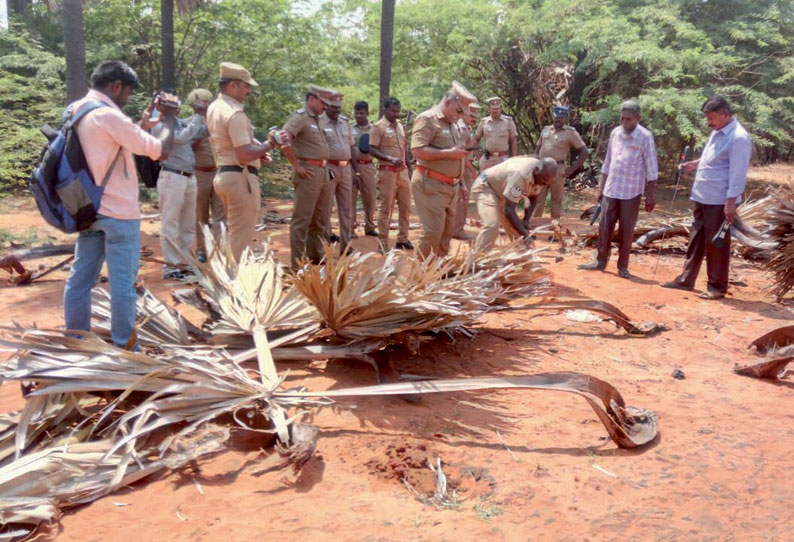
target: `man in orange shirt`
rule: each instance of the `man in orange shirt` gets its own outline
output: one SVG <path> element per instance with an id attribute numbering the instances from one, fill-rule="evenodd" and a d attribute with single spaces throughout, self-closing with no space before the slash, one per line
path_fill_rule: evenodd
<path id="1" fill-rule="evenodd" d="M 94 70 L 90 78 L 92 87 L 84 98 L 74 104 L 72 110 L 76 111 L 88 102 L 102 101 L 106 106 L 87 113 L 79 122 L 76 129 L 89 169 L 96 181 L 109 175 L 96 220 L 92 226 L 79 234 L 75 249 L 75 258 L 64 292 L 64 312 L 66 329 L 89 331 L 91 315 L 91 291 L 97 281 L 103 262 L 107 261 L 111 300 L 111 333 L 113 342 L 120 347 L 135 347 L 129 343 L 136 320 L 136 303 L 135 282 L 139 265 L 140 249 L 140 212 L 138 198 L 138 179 L 132 154 L 145 155 L 154 160 L 161 160 L 167 157 L 173 144 L 176 109 L 157 104 L 157 108 L 163 115 L 163 129 L 156 138 L 132 122 L 121 110 L 135 90 L 140 86 L 137 75 L 128 65 L 120 61 L 105 61 Z M 145 112 L 141 123 L 146 128 L 150 127 L 149 119 L 155 107 L 152 103 Z"/>

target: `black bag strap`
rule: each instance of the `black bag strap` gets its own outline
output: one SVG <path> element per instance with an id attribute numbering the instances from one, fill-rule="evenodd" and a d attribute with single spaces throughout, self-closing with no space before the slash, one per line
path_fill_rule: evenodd
<path id="1" fill-rule="evenodd" d="M 113 171 L 118 160 L 122 153 L 123 148 L 120 146 L 110 166 L 102 180 L 100 187 L 103 188 L 105 187 Z"/>

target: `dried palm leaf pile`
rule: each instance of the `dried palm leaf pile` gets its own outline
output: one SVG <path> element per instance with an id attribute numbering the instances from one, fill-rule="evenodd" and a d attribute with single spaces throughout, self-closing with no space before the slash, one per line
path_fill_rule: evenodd
<path id="1" fill-rule="evenodd" d="M 421 259 L 401 253 L 391 253 L 382 258 L 361 254 L 335 255 L 329 248 L 325 266 L 306 266 L 295 274 L 288 274 L 267 249 L 261 256 L 248 252 L 237 266 L 224 239 L 214 247 L 206 264 L 194 263 L 200 286 L 181 296 L 206 313 L 207 323 L 199 329 L 144 289 L 139 290 L 138 305 L 140 320 L 131 344 L 139 344 L 141 351 L 121 350 L 102 339 L 109 334 L 110 307 L 107 293 L 94 291 L 94 333 L 12 328 L 1 328 L 0 345 L 15 351 L 10 361 L 0 367 L 0 381 L 18 381 L 28 390 L 25 409 L 0 419 L 0 536 L 26 535 L 40 523 L 57 520 L 61 510 L 94 500 L 161 469 L 172 469 L 222 449 L 232 430 L 276 434 L 276 449 L 298 468 L 312 455 L 319 430 L 299 422 L 307 411 L 343 397 L 450 392 L 512 388 L 564 391 L 585 398 L 617 446 L 630 448 L 646 444 L 658 434 L 655 413 L 627 406 L 617 390 L 606 382 L 579 373 L 553 373 L 515 377 L 438 380 L 321 391 L 287 386 L 286 375 L 276 372 L 275 360 L 363 356 L 390 343 L 400 334 L 459 330 L 471 325 L 490 310 L 515 310 L 507 302 L 548 292 L 551 279 L 534 258 L 536 251 L 508 244 L 487 255 L 461 253 L 449 259 Z M 618 309 L 595 304 L 587 307 L 609 313 L 626 330 L 633 324 Z M 258 361 L 255 369 L 240 364 L 249 358 Z"/>
<path id="2" fill-rule="evenodd" d="M 775 380 L 785 378 L 791 371 L 787 371 L 787 366 L 794 361 L 794 326 L 785 326 L 774 330 L 754 340 L 750 345 L 759 355 L 764 356 L 764 360 L 758 363 L 741 366 L 737 365 L 733 370 L 737 374 L 758 378 Z"/>

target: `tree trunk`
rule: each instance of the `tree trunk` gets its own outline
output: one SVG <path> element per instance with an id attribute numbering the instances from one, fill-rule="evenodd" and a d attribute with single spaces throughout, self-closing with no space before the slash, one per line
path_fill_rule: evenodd
<path id="1" fill-rule="evenodd" d="M 22 14 L 26 13 L 28 5 L 31 0 L 10 0 L 9 4 L 9 8 L 14 12 L 18 14 Z"/>
<path id="2" fill-rule="evenodd" d="M 175 78 L 174 31 L 174 0 L 161 0 L 161 32 L 162 66 L 161 90 L 165 90 L 173 93 L 176 89 Z"/>
<path id="3" fill-rule="evenodd" d="M 7 0 L 0 0 L 0 31 L 6 31 L 9 29 L 8 14 L 8 7 Z"/>
<path id="4" fill-rule="evenodd" d="M 395 0 L 382 0 L 381 30 L 380 61 L 380 94 L 379 111 L 381 116 L 383 112 L 383 102 L 389 97 L 392 65 L 394 33 L 395 11 Z"/>
<path id="5" fill-rule="evenodd" d="M 66 66 L 67 105 L 83 97 L 87 91 L 87 77 L 82 5 L 82 0 L 63 0 L 62 9 L 62 21 Z"/>

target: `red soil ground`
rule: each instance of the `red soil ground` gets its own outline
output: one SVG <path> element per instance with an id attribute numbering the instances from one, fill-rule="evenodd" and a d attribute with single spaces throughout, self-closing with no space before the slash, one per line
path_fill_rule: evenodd
<path id="1" fill-rule="evenodd" d="M 167 540 L 178 541 L 321 540 L 354 542 L 498 540 L 521 541 L 794 541 L 794 408 L 794 381 L 769 382 L 733 375 L 734 363 L 753 360 L 747 343 L 771 329 L 792 323 L 792 304 L 775 304 L 766 290 L 770 283 L 757 265 L 734 259 L 731 294 L 723 301 L 703 301 L 694 293 L 661 289 L 659 283 L 674 278 L 682 264 L 681 256 L 662 256 L 655 275 L 656 253 L 632 255 L 633 281 L 618 279 L 613 261 L 606 273 L 576 271 L 576 265 L 590 260 L 589 250 L 566 256 L 559 263 L 556 244 L 543 256 L 555 279 L 554 296 L 598 299 L 615 304 L 635 320 L 664 321 L 672 329 L 651 338 L 632 338 L 609 323 L 574 323 L 561 314 L 504 313 L 488 315 L 475 338 L 444 339 L 423 345 L 418 355 L 395 351 L 394 364 L 399 372 L 442 377 L 509 375 L 566 370 L 590 374 L 616 385 L 628 403 L 658 412 L 660 435 L 655 442 L 639 450 L 618 450 L 584 401 L 574 395 L 536 391 L 507 391 L 429 395 L 414 405 L 396 397 L 339 401 L 342 408 L 317 411 L 312 421 L 322 429 L 317 452 L 295 480 L 285 471 L 271 468 L 277 462 L 258 435 L 236 435 L 230 449 L 202 463 L 199 472 L 166 473 L 70 512 L 43 538 L 67 541 Z M 15 287 L 0 276 L 0 310 L 3 324 L 61 326 L 61 298 L 66 272 L 60 271 L 28 287 Z M 322 389 L 373 384 L 375 375 L 366 365 L 342 361 L 318 368 L 289 363 L 290 384 Z M 426 462 L 440 458 L 451 485 L 461 499 L 456 507 L 441 510 L 418 501 L 401 480 L 405 478 L 418 492 L 433 493 L 435 483 Z M 41 237 L 52 234 L 28 201 L 4 200 L 0 229 L 21 234 L 33 230 Z M 172 303 L 158 263 L 142 263 L 140 279 L 161 298 Z M 22 404 L 16 383 L 0 385 L 0 410 L 9 412 Z M 271 226 L 267 233 L 282 259 L 288 258 L 287 226 Z M 159 254 L 158 221 L 144 220 L 144 244 Z M 791 169 L 766 168 L 754 171 L 755 179 L 791 177 Z M 289 202 L 268 200 L 266 208 L 288 215 Z M 375 249 L 373 237 L 354 241 L 360 249 Z M 670 376 L 677 367 L 685 373 L 684 381 Z M 571 208 L 566 218 L 575 223 L 578 211 Z M 52 266 L 58 257 L 35 263 Z"/>

